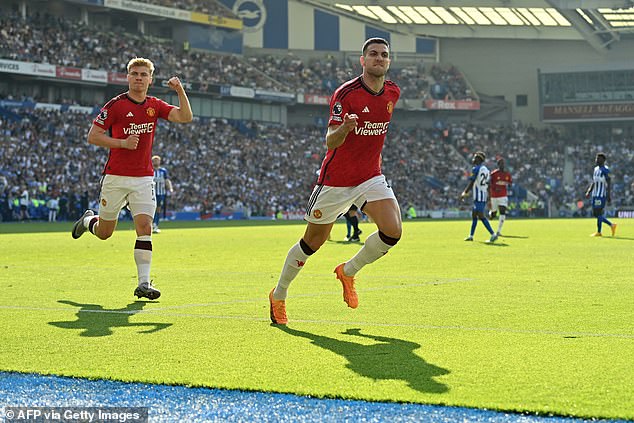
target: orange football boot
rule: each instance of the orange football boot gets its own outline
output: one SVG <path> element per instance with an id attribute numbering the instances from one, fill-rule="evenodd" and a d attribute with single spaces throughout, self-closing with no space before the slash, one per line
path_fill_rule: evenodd
<path id="1" fill-rule="evenodd" d="M 343 288 L 343 296 L 344 300 L 349 307 L 354 309 L 358 307 L 358 297 L 354 286 L 355 280 L 353 276 L 349 276 L 345 275 L 344 270 L 344 263 L 340 263 L 335 269 L 334 272 L 342 284 Z"/>
<path id="2" fill-rule="evenodd" d="M 275 324 L 286 325 L 288 322 L 285 306 L 285 300 L 275 300 L 273 297 L 274 288 L 269 294 L 270 310 L 270 317 L 271 321 Z"/>

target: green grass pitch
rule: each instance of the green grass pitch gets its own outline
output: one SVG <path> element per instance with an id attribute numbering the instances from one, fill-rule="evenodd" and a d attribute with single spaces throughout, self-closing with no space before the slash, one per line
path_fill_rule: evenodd
<path id="1" fill-rule="evenodd" d="M 152 278 L 164 294 L 157 302 L 135 301 L 136 272 L 132 254 L 135 235 L 125 223 L 105 242 L 87 234 L 79 240 L 71 240 L 69 224 L 0 224 L 0 370 L 120 380 L 290 393 L 322 397 L 438 404 L 585 417 L 634 419 L 634 281 L 631 260 L 634 243 L 634 224 L 621 219 L 617 236 L 588 237 L 595 229 L 595 220 L 508 220 L 504 227 L 506 236 L 493 245 L 483 243 L 489 236 L 479 224 L 475 243 L 464 242 L 470 221 L 406 221 L 402 241 L 383 258 L 363 269 L 358 276 L 359 309 L 347 309 L 332 270 L 356 252 L 360 245 L 329 241 L 313 256 L 291 286 L 287 307 L 290 322 L 287 328 L 269 325 L 267 294 L 275 285 L 287 251 L 303 234 L 303 225 L 268 222 L 256 224 L 216 223 L 162 224 L 163 232 L 153 237 Z M 332 239 L 343 239 L 346 225 L 336 224 Z M 362 222 L 363 238 L 373 231 L 373 225 Z"/>

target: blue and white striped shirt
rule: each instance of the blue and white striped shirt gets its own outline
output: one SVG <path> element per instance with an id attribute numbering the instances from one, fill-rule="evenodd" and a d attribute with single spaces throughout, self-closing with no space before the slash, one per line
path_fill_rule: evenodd
<path id="1" fill-rule="evenodd" d="M 472 190 L 473 194 L 473 200 L 479 202 L 486 202 L 488 197 L 488 190 L 490 178 L 490 173 L 488 169 L 484 164 L 479 164 L 481 165 L 474 166 L 469 179 L 474 182 Z"/>
<path id="2" fill-rule="evenodd" d="M 165 196 L 167 193 L 166 181 L 168 178 L 168 173 L 166 169 L 162 167 L 154 170 L 155 192 L 157 196 Z"/>
<path id="3" fill-rule="evenodd" d="M 593 176 L 593 184 L 592 197 L 607 197 L 607 185 L 610 172 L 608 166 L 600 166 L 596 165 L 594 169 Z"/>

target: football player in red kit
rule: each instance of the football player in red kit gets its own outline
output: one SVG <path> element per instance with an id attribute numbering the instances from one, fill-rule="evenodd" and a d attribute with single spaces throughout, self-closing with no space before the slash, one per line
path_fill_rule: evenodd
<path id="1" fill-rule="evenodd" d="M 489 188 L 490 192 L 490 200 L 491 204 L 490 209 L 490 218 L 494 219 L 498 210 L 500 214 L 498 227 L 496 235 L 498 236 L 502 236 L 501 231 L 505 221 L 508 204 L 508 189 L 512 184 L 512 178 L 510 173 L 505 168 L 505 162 L 503 158 L 499 158 L 497 162 L 497 168 L 492 173 L 491 171 Z"/>
<path id="2" fill-rule="evenodd" d="M 171 105 L 160 99 L 146 95 L 152 82 L 154 69 L 153 61 L 143 58 L 133 58 L 127 65 L 127 75 L 129 90 L 108 101 L 94 120 L 88 134 L 88 143 L 109 149 L 109 156 L 103 171 L 98 216 L 91 210 L 86 210 L 81 218 L 72 227 L 72 237 L 77 240 L 86 230 L 103 240 L 108 239 L 114 232 L 121 209 L 127 205 L 132 213 L 137 237 L 134 248 L 134 255 L 138 276 L 138 286 L 133 293 L 139 298 L 143 297 L 153 300 L 160 296 L 160 291 L 154 287 L 150 279 L 150 271 L 152 256 L 152 222 L 156 207 L 153 179 L 154 171 L 151 159 L 153 141 L 159 118 L 180 123 L 191 122 L 193 117 L 190 104 L 182 84 L 178 77 L 169 78 L 168 86 L 178 94 L 179 106 Z"/>
<path id="3" fill-rule="evenodd" d="M 393 112 L 400 95 L 400 89 L 396 84 L 385 79 L 391 61 L 388 42 L 381 38 L 371 38 L 364 43 L 360 60 L 363 71 L 361 75 L 341 85 L 334 93 L 330 102 L 330 114 L 326 139 L 327 151 L 320 170 L 318 179 L 307 205 L 305 219 L 308 223 L 304 235 L 289 251 L 276 287 L 269 294 L 271 321 L 276 324 L 287 324 L 287 319 L 285 303 L 288 287 L 307 261 L 326 241 L 336 219 L 348 211 L 353 203 L 377 224 L 377 231 L 368 236 L 362 248 L 349 261 L 339 264 L 334 271 L 343 288 L 343 299 L 350 308 L 358 308 L 358 298 L 355 288 L 355 275 L 366 265 L 385 255 L 400 239 L 402 230 L 400 209 L 394 194 L 381 171 L 381 153 Z"/>

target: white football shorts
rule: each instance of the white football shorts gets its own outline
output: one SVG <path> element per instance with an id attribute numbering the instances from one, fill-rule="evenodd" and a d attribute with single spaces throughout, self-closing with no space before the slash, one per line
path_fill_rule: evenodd
<path id="1" fill-rule="evenodd" d="M 502 206 L 508 208 L 508 197 L 504 196 L 505 197 L 491 197 L 491 210 L 496 211 L 498 210 L 500 206 Z"/>
<path id="2" fill-rule="evenodd" d="M 140 177 L 133 177 L 113 175 L 106 174 L 102 179 L 99 206 L 99 215 L 102 219 L 112 221 L 117 220 L 121 210 L 126 204 L 129 206 L 132 216 L 143 214 L 153 217 L 156 209 L 156 198 L 154 190 L 154 182 L 152 176 Z"/>
<path id="3" fill-rule="evenodd" d="M 361 209 L 365 203 L 375 201 L 386 199 L 396 199 L 392 189 L 388 184 L 384 175 L 379 175 L 368 180 L 357 186 L 351 187 L 335 187 L 323 185 L 315 185 L 309 201 L 304 218 L 306 221 L 317 224 L 327 224 L 335 222 L 337 218 L 347 212 L 352 204 Z"/>

